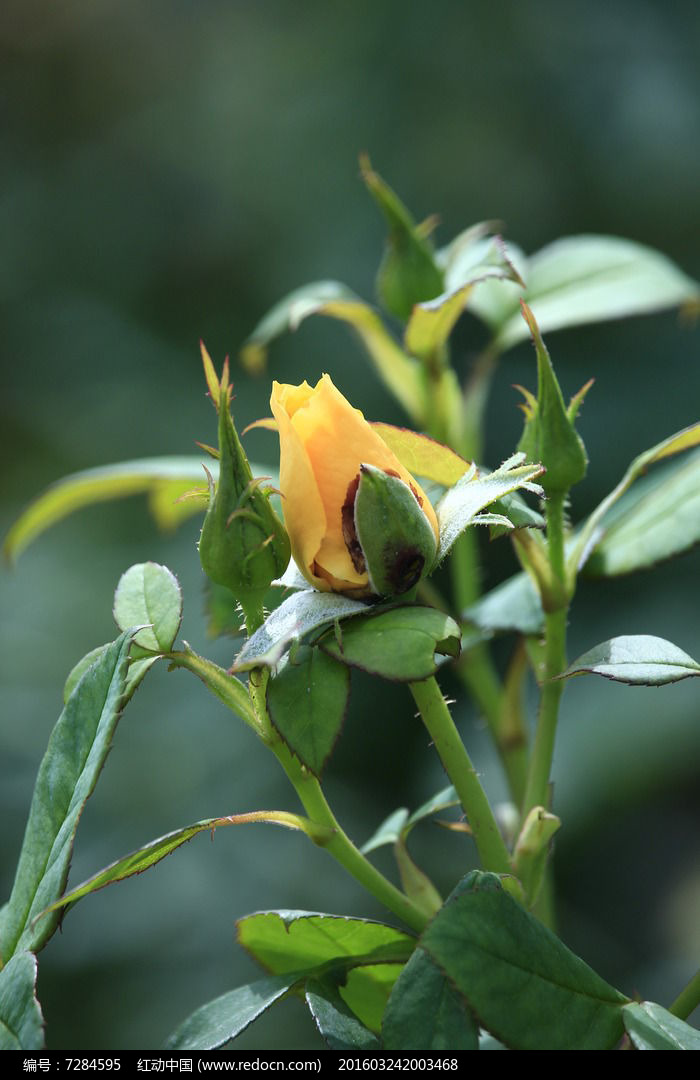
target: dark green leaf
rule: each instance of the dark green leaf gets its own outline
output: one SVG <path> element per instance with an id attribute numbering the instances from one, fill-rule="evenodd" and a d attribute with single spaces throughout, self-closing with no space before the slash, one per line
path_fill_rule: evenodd
<path id="1" fill-rule="evenodd" d="M 597 542 L 585 567 L 586 575 L 609 577 L 649 568 L 689 549 L 700 541 L 700 454 L 695 453 L 679 467 L 667 471 L 658 477 L 650 477 L 651 483 L 638 483 L 618 504 L 619 512 L 603 522 L 602 538 Z"/>
<path id="2" fill-rule="evenodd" d="M 247 916 L 238 921 L 238 941 L 269 973 L 280 974 L 309 969 L 335 961 L 354 961 L 347 966 L 353 966 L 360 960 L 364 963 L 387 963 L 404 961 L 410 955 L 416 940 L 405 933 L 383 924 L 367 920 L 298 911 L 270 911 Z"/>
<path id="3" fill-rule="evenodd" d="M 164 1049 L 170 1051 L 204 1051 L 218 1048 L 234 1038 L 293 987 L 304 976 L 292 975 L 268 977 L 228 992 L 198 1009 L 171 1034 L 164 1044 Z"/>
<path id="4" fill-rule="evenodd" d="M 448 615 L 431 608 L 404 606 L 343 623 L 337 632 L 327 634 L 320 642 L 322 648 L 343 663 L 358 667 L 387 679 L 401 681 L 419 681 L 427 678 L 436 671 L 435 651 L 452 656 L 459 654 L 459 627 Z"/>
<path id="5" fill-rule="evenodd" d="M 44 1048 L 44 1024 L 41 1009 L 35 993 L 37 966 L 36 958 L 32 953 L 24 951 L 15 954 L 0 971 L 0 1050 L 20 1050 L 36 1052 Z"/>
<path id="6" fill-rule="evenodd" d="M 512 1049 L 524 1050 L 589 1049 L 609 1049 L 621 1038 L 623 1027 L 621 1006 L 628 1000 L 603 980 L 534 917 L 507 894 L 496 875 L 474 871 L 465 878 L 423 934 L 420 944 L 465 998 L 483 1026 Z"/>
<path id="7" fill-rule="evenodd" d="M 679 681 L 685 678 L 700 675 L 700 664 L 676 646 L 663 639 L 647 635 L 618 636 L 598 645 L 575 660 L 563 674 L 562 678 L 586 674 L 597 674 L 616 681 L 634 685 L 658 686 Z"/>
<path id="8" fill-rule="evenodd" d="M 520 453 L 509 458 L 499 469 L 484 476 L 477 473 L 473 467 L 451 488 L 444 495 L 436 507 L 436 511 L 440 528 L 440 540 L 438 561 L 442 561 L 462 532 L 469 526 L 482 523 L 495 524 L 493 520 L 487 519 L 480 512 L 497 500 L 521 488 L 542 496 L 542 488 L 534 482 L 543 470 L 539 464 L 522 464 L 526 457 Z M 511 524 L 502 520 L 499 524 Z"/>
<path id="9" fill-rule="evenodd" d="M 361 1024 L 345 1003 L 335 987 L 329 981 L 309 980 L 306 985 L 306 1002 L 322 1037 L 330 1049 L 338 1051 L 375 1051 L 379 1049 L 379 1041 L 374 1034 Z"/>
<path id="10" fill-rule="evenodd" d="M 532 308 L 542 331 L 546 332 L 565 327 L 663 310 L 696 300 L 700 292 L 699 286 L 666 257 L 647 247 L 616 237 L 585 235 L 560 239 L 529 258 L 524 266 L 520 260 L 515 260 L 526 281 L 525 299 Z M 526 338 L 527 332 L 518 315 L 518 302 L 523 291 L 509 285 L 485 283 L 469 306 L 490 325 L 500 348 L 505 349 Z"/>
<path id="11" fill-rule="evenodd" d="M 216 829 L 229 826 L 257 823 L 275 824 L 288 828 L 303 831 L 313 839 L 319 840 L 330 831 L 304 818 L 285 811 L 256 811 L 204 820 L 165 835 L 116 861 L 64 895 L 52 905 L 49 910 L 71 907 L 84 897 L 106 886 L 120 882 L 152 867 L 199 833 L 206 831 L 213 836 Z"/>
<path id="12" fill-rule="evenodd" d="M 151 562 L 132 565 L 121 577 L 115 593 L 114 604 L 114 619 L 122 632 L 130 627 L 142 626 L 134 638 L 135 644 L 155 652 L 167 652 L 171 649 L 180 626 L 182 615 L 182 593 L 176 577 L 167 567 Z"/>
<path id="13" fill-rule="evenodd" d="M 426 952 L 419 947 L 409 960 L 395 984 L 384 1015 L 382 1027 L 383 1042 L 386 1050 L 404 1052 L 478 1050 L 478 1026 L 465 1001 Z"/>
<path id="14" fill-rule="evenodd" d="M 0 954 L 6 963 L 16 950 L 29 949 L 34 952 L 43 946 L 56 928 L 58 917 L 55 913 L 34 922 L 35 918 L 59 898 L 65 887 L 77 825 L 85 803 L 91 794 L 108 753 L 123 703 L 132 633 L 126 632 L 121 635 L 83 676 L 70 698 L 54 728 L 39 770 L 13 889 L 9 903 L 2 911 L 0 926 Z"/>
<path id="15" fill-rule="evenodd" d="M 309 588 L 299 591 L 290 596 L 272 612 L 263 625 L 247 641 L 236 659 L 233 670 L 240 671 L 263 665 L 274 666 L 286 651 L 293 640 L 301 640 L 308 633 L 336 620 L 367 612 L 367 605 L 339 594 L 318 592 Z"/>
<path id="16" fill-rule="evenodd" d="M 270 679 L 267 690 L 267 702 L 272 723 L 290 748 L 315 776 L 319 776 L 339 736 L 345 716 L 350 686 L 350 676 L 347 667 L 315 647 L 303 646 L 292 652 L 279 672 Z"/>
<path id="17" fill-rule="evenodd" d="M 524 572 L 513 576 L 486 594 L 478 601 L 463 612 L 464 619 L 486 633 L 497 633 L 507 631 L 515 631 L 524 635 L 532 635 L 540 633 L 544 627 L 544 615 L 539 594 L 528 575 Z"/>
<path id="18" fill-rule="evenodd" d="M 653 1002 L 629 1003 L 622 1010 L 625 1027 L 636 1048 L 640 1050 L 700 1050 L 700 1031 L 678 1018 L 661 1006 Z"/>

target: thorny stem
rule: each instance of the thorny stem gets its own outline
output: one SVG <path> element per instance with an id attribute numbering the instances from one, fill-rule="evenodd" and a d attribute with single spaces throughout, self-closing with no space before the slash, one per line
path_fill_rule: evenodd
<path id="1" fill-rule="evenodd" d="M 475 769 L 454 724 L 446 702 L 434 677 L 408 685 L 444 767 L 457 792 L 466 815 L 484 868 L 497 873 L 512 873 L 510 857 L 490 806 Z"/>

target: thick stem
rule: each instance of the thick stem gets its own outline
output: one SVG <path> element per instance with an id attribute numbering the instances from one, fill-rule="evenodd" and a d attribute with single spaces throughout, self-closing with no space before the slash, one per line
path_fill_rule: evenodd
<path id="1" fill-rule="evenodd" d="M 322 846 L 370 893 L 417 933 L 423 932 L 429 918 L 403 893 L 378 871 L 350 840 L 337 821 L 324 795 L 318 780 L 291 753 L 285 743 L 278 739 L 271 747 L 294 787 L 308 815 L 314 823 L 333 830 L 331 838 L 323 841 Z"/>
<path id="2" fill-rule="evenodd" d="M 431 677 L 424 681 L 411 683 L 409 687 L 447 774 L 456 789 L 470 826 L 483 867 L 497 873 L 512 873 L 510 857 L 488 801 L 477 774 L 455 726 L 446 703 L 435 678 Z"/>
<path id="3" fill-rule="evenodd" d="M 685 1020 L 700 1003 L 700 972 L 699 970 L 669 1007 L 669 1012 L 681 1019 Z"/>

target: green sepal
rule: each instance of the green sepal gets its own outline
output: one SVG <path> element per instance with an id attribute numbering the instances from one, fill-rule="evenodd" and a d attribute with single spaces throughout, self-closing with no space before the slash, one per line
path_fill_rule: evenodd
<path id="1" fill-rule="evenodd" d="M 432 299 L 444 292 L 444 277 L 436 262 L 432 246 L 427 238 L 425 225 L 417 225 L 409 211 L 394 192 L 372 168 L 367 156 L 363 155 L 360 161 L 362 177 L 369 191 L 385 218 L 388 229 L 385 252 L 377 276 L 376 286 L 379 299 L 387 311 L 405 321 L 409 318 L 414 305 L 419 302 Z"/>
<path id="2" fill-rule="evenodd" d="M 537 354 L 538 392 L 536 401 L 530 392 L 523 390 L 525 401 L 523 408 L 526 418 L 525 427 L 518 448 L 530 460 L 539 462 L 547 469 L 540 482 L 546 494 L 565 493 L 585 476 L 588 460 L 584 445 L 574 426 L 573 420 L 581 400 L 580 394 L 574 399 L 568 412 L 547 350 L 542 339 L 535 319 L 527 305 L 521 302 L 522 311 L 531 333 Z"/>
<path id="3" fill-rule="evenodd" d="M 401 479 L 374 466 L 362 464 L 354 507 L 354 523 L 356 535 L 373 590 L 379 596 L 401 595 L 415 586 L 432 569 L 437 551 L 437 540 L 432 526 L 412 489 Z"/>
<path id="4" fill-rule="evenodd" d="M 199 542 L 199 551 L 202 567 L 211 580 L 228 588 L 244 606 L 261 605 L 264 594 L 270 583 L 285 571 L 291 554 L 288 536 L 279 518 L 270 504 L 269 494 L 260 487 L 260 479 L 254 479 L 229 410 L 229 390 L 225 373 L 218 393 L 220 469 L 218 484 L 209 477 L 210 499 Z"/>
<path id="5" fill-rule="evenodd" d="M 536 806 L 530 811 L 525 820 L 516 843 L 513 855 L 515 874 L 522 884 L 530 908 L 534 905 L 540 892 L 543 881 L 552 839 L 561 824 L 560 819 L 540 806 Z"/>

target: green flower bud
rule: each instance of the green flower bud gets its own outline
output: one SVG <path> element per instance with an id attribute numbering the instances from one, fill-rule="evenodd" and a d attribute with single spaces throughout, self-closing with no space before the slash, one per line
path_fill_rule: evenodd
<path id="1" fill-rule="evenodd" d="M 573 399 L 567 411 L 561 390 L 532 312 L 522 303 L 523 314 L 531 331 L 536 349 L 538 373 L 538 394 L 536 399 L 529 391 L 519 387 L 526 400 L 522 407 L 527 419 L 518 449 L 526 454 L 528 460 L 539 462 L 547 469 L 539 482 L 547 494 L 565 493 L 585 476 L 588 460 L 584 445 L 574 426 L 575 417 L 589 384 Z"/>
<path id="2" fill-rule="evenodd" d="M 212 397 L 218 391 L 215 401 L 219 414 L 218 436 L 219 442 L 219 478 L 216 485 L 209 474 L 209 505 L 200 536 L 199 553 L 203 569 L 211 580 L 228 588 L 241 603 L 244 610 L 261 605 L 264 594 L 271 582 L 283 573 L 290 559 L 290 543 L 285 529 L 270 503 L 269 494 L 261 486 L 265 478 L 253 478 L 249 462 L 242 447 L 230 413 L 230 389 L 226 365 L 221 382 L 212 379 L 213 367 L 206 356 L 205 368 Z"/>
<path id="3" fill-rule="evenodd" d="M 343 510 L 343 529 L 347 546 L 352 556 L 363 563 L 373 592 L 381 596 L 399 595 L 414 587 L 433 568 L 437 550 L 437 539 L 434 526 L 422 507 L 419 495 L 399 477 L 372 465 L 362 463 L 353 504 L 351 490 Z"/>

